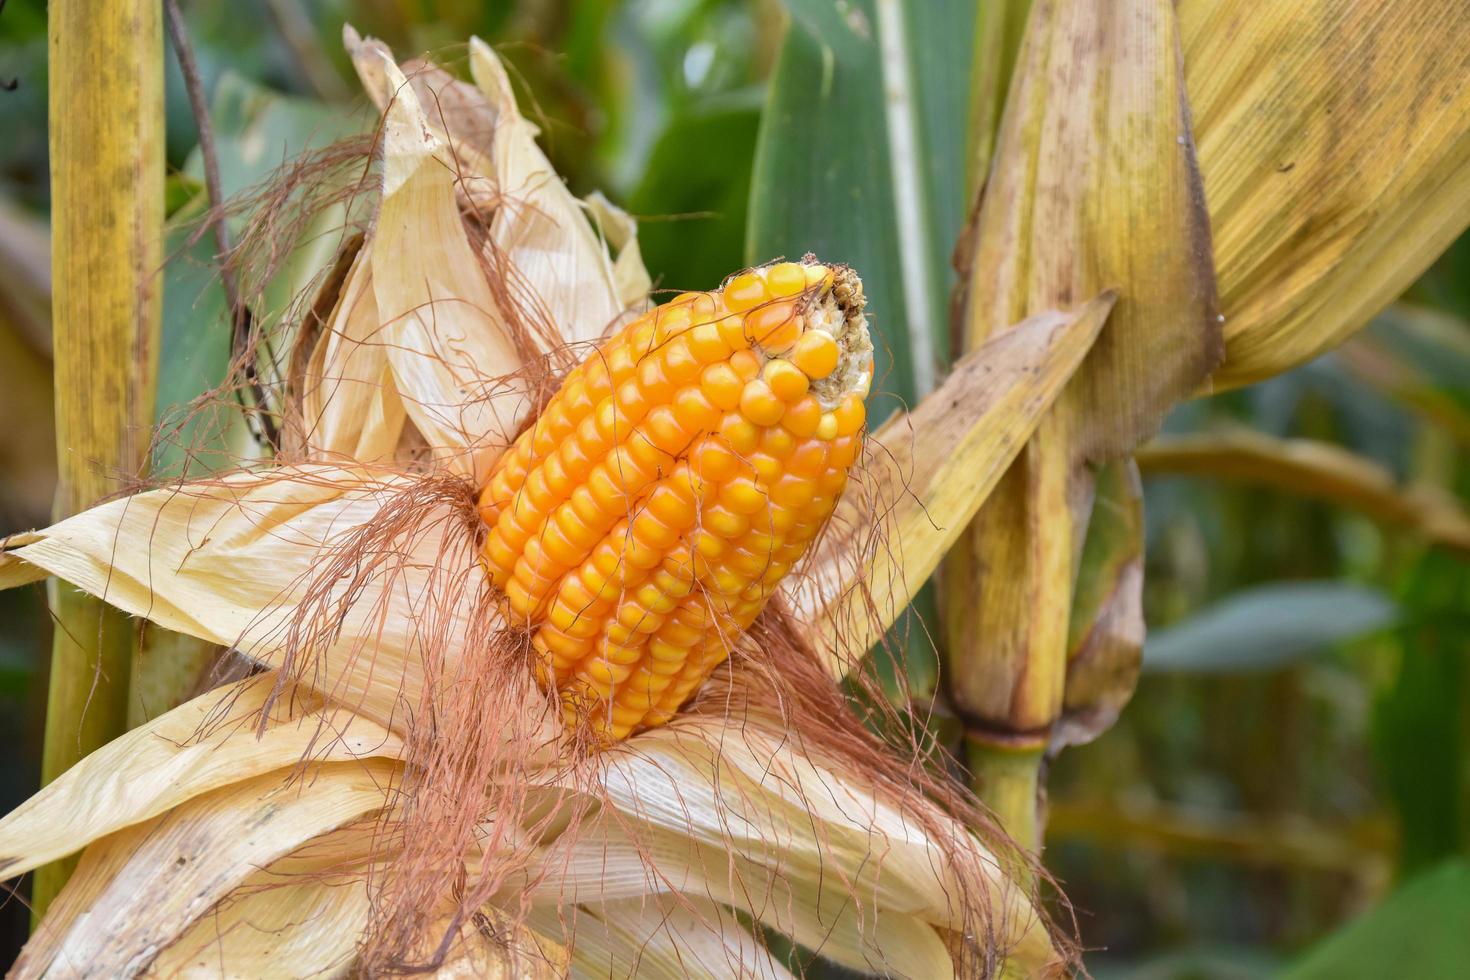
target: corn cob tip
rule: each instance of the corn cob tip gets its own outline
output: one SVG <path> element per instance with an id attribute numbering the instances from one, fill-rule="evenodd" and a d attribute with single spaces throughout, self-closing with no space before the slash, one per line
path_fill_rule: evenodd
<path id="1" fill-rule="evenodd" d="M 538 419 L 497 462 L 479 501 L 489 531 L 481 554 L 495 584 L 504 591 L 511 621 L 531 628 L 540 678 L 560 692 L 569 726 L 587 724 L 604 744 L 668 720 L 722 661 L 826 523 L 860 450 L 873 363 L 861 282 L 852 270 L 806 257 L 800 263 L 780 262 L 738 273 L 712 293 L 684 293 L 628 324 L 567 377 Z"/>
<path id="2" fill-rule="evenodd" d="M 804 312 L 807 332 L 822 332 L 834 337 L 839 353 L 836 367 L 827 377 L 812 381 L 811 392 L 825 410 L 835 409 L 846 395 L 853 393 L 864 399 L 869 392 L 873 371 L 873 347 L 868 330 L 862 281 L 850 267 L 840 266 L 831 267 L 829 274 L 820 281 L 822 286 L 809 300 L 810 306 Z M 802 259 L 804 268 L 828 269 L 809 254 Z"/>

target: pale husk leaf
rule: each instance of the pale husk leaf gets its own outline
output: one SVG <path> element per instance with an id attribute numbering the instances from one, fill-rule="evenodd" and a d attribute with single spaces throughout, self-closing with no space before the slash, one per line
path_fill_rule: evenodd
<path id="1" fill-rule="evenodd" d="M 0 871 L 9 878 L 77 851 L 100 837 L 164 813 L 192 798 L 224 786 L 301 763 L 398 756 L 402 748 L 399 738 L 368 719 L 345 712 L 307 713 L 312 701 L 306 694 L 282 700 L 259 738 L 253 734 L 275 679 L 268 674 L 225 686 L 188 702 L 131 731 L 96 750 L 0 820 Z"/>
<path id="2" fill-rule="evenodd" d="M 1242 0 L 1180 0 L 1179 13 L 1187 80 L 1214 238 L 1228 357 L 1211 381 L 1213 392 L 1248 384 L 1287 370 L 1340 342 L 1398 295 L 1470 224 L 1470 26 L 1462 0 L 1398 0 L 1392 3 L 1344 3 L 1334 0 L 1265 4 Z"/>
<path id="3" fill-rule="evenodd" d="M 368 252 L 364 249 L 355 256 L 329 320 L 314 346 L 301 385 L 301 422 L 306 450 L 309 458 L 372 464 L 391 463 L 406 421 L 406 411 L 394 385 L 373 288 Z"/>
<path id="4" fill-rule="evenodd" d="M 317 465 L 229 475 L 217 481 L 157 490 L 106 503 L 46 529 L 6 540 L 0 584 L 19 584 L 45 571 L 130 613 L 222 646 L 235 647 L 264 664 L 279 665 L 304 591 L 336 553 L 343 536 L 372 521 L 393 494 L 411 492 L 412 479 Z M 401 728 L 400 698 L 416 704 L 425 677 L 420 655 L 426 621 L 434 620 L 446 650 L 468 629 L 474 599 L 484 575 L 467 534 L 460 540 L 457 515 L 445 512 L 436 526 L 402 545 L 403 554 L 391 556 L 391 569 L 358 584 L 335 585 L 329 606 L 342 616 L 316 651 L 313 687 L 381 723 Z M 453 603 L 430 594 L 439 564 L 457 560 L 462 595 Z"/>
<path id="5" fill-rule="evenodd" d="M 1011 885 L 991 854 L 959 824 L 932 813 L 950 845 L 983 870 L 989 894 L 964 896 L 944 848 L 908 814 L 876 797 L 859 776 L 845 775 L 809 754 L 808 748 L 753 718 L 737 730 L 709 718 L 691 718 L 642 736 L 608 755 L 599 788 L 617 814 L 606 816 L 610 826 L 649 828 L 630 833 L 640 846 L 669 834 L 666 861 L 643 873 L 645 886 L 659 878 L 684 891 L 730 903 L 835 959 L 863 969 L 882 963 L 951 964 L 934 928 L 962 929 L 978 904 L 989 908 L 999 948 L 1013 950 L 1020 963 L 1046 964 L 1054 955 L 1045 929 L 1021 890 Z M 596 859 L 578 869 L 592 875 Z"/>
<path id="6" fill-rule="evenodd" d="M 480 482 L 534 407 L 526 382 L 514 377 L 525 365 L 523 353 L 507 324 L 507 312 L 493 292 L 466 234 L 456 197 L 454 162 L 444 141 L 433 132 L 423 109 L 397 67 L 384 54 L 383 72 L 397 86 L 383 123 L 383 191 L 374 232 L 367 246 L 375 301 L 383 324 L 380 334 L 395 383 L 409 416 L 441 463 Z"/>
<path id="7" fill-rule="evenodd" d="M 612 902 L 560 913 L 548 907 L 533 911 L 531 921 L 542 934 L 565 936 L 571 945 L 570 976 L 590 980 L 623 980 L 627 978 L 670 980 L 697 978 L 749 977 L 753 980 L 786 980 L 790 975 L 727 909 L 707 899 L 649 895 L 642 898 Z"/>
<path id="8" fill-rule="evenodd" d="M 616 237 L 623 240 L 617 267 L 609 257 L 608 248 L 589 221 L 586 207 L 573 196 L 535 142 L 537 128 L 519 113 L 506 71 L 489 46 L 477 37 L 470 40 L 470 67 L 474 80 L 499 117 L 492 151 L 500 198 L 491 227 L 491 240 L 518 280 L 511 284 L 526 305 L 544 316 L 566 344 L 581 345 L 598 340 L 621 321 L 633 303 L 641 303 L 650 284 L 636 250 L 636 240 L 625 226 L 615 229 L 603 221 L 603 233 L 617 247 Z"/>
<path id="9" fill-rule="evenodd" d="M 287 963 L 292 978 L 338 977 L 348 973 L 369 915 L 369 894 L 365 882 L 324 880 L 284 881 L 264 870 L 245 879 L 235 893 L 201 917 L 171 945 L 163 949 L 144 976 L 154 978 L 267 977 L 278 974 Z"/>
<path id="10" fill-rule="evenodd" d="M 54 964 L 61 973 L 71 974 L 82 964 L 85 976 L 132 976 L 147 967 L 162 948 L 176 941 L 198 918 L 258 869 L 316 836 L 382 807 L 395 765 L 379 760 L 306 766 L 297 782 L 288 782 L 273 772 L 190 800 L 152 823 L 144 824 L 109 839 L 109 843 L 128 845 L 124 861 L 90 897 L 83 912 L 64 926 L 47 922 L 32 942 L 48 949 L 49 958 L 32 953 L 15 976 L 41 976 Z M 77 875 L 66 887 L 94 891 L 98 877 Z"/>

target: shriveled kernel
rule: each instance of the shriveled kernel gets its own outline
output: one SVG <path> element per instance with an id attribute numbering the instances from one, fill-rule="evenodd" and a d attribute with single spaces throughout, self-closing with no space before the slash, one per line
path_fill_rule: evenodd
<path id="1" fill-rule="evenodd" d="M 757 379 L 748 382 L 742 392 L 740 404 L 741 413 L 752 425 L 763 426 L 775 425 L 785 412 L 785 403 L 764 380 Z"/>

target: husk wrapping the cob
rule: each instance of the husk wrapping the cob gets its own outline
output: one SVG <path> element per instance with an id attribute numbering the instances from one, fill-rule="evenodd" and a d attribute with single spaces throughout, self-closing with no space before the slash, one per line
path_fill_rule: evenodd
<path id="1" fill-rule="evenodd" d="M 1008 876 L 1023 865 L 961 789 L 924 768 L 919 744 L 869 728 L 902 729 L 880 696 L 856 712 L 836 682 L 896 613 L 895 600 L 938 554 L 904 558 L 874 517 L 904 500 L 958 493 L 955 478 L 900 420 L 872 437 L 887 462 L 864 467 L 860 452 L 871 357 L 856 274 L 811 258 L 766 266 L 645 313 L 648 284 L 627 219 L 603 203 L 574 200 L 543 158 L 491 50 L 471 42 L 472 87 L 427 64 L 402 72 L 383 48 L 348 33 L 348 48 L 383 115 L 372 222 L 300 329 L 285 404 L 285 449 L 276 460 L 107 502 L 53 527 L 5 541 L 0 586 L 57 576 L 133 614 L 240 652 L 253 671 L 105 746 L 0 823 L 0 857 L 9 876 L 82 849 L 82 862 L 17 964 L 16 975 L 337 974 L 430 970 L 452 975 L 785 975 L 765 936 L 779 933 L 855 970 L 904 976 L 989 975 L 1008 962 L 1033 975 L 1066 963 L 1028 897 Z M 1110 298 L 1071 314 L 1045 314 L 1022 324 L 957 372 L 924 421 L 994 479 L 1037 423 L 1101 326 Z"/>

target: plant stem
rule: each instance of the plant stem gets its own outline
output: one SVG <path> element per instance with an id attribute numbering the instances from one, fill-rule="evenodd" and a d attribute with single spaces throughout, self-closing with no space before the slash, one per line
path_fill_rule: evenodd
<path id="1" fill-rule="evenodd" d="M 1032 854 L 1038 854 L 1042 840 L 1042 823 L 1039 811 L 1039 791 L 1045 744 L 1010 744 L 969 733 L 966 737 L 966 755 L 974 789 L 990 808 L 1015 842 Z"/>
<path id="2" fill-rule="evenodd" d="M 144 477 L 153 416 L 161 306 L 162 223 L 164 212 L 164 123 L 161 16 L 156 0 L 52 0 L 48 8 L 50 149 L 55 387 L 59 481 L 56 508 L 58 517 L 72 514 Z M 51 593 L 56 624 L 47 712 L 42 777 L 48 783 L 88 753 L 125 731 L 136 629 L 123 614 L 58 582 Z M 39 919 L 70 871 L 61 863 L 38 870 L 33 891 L 33 912 Z"/>

